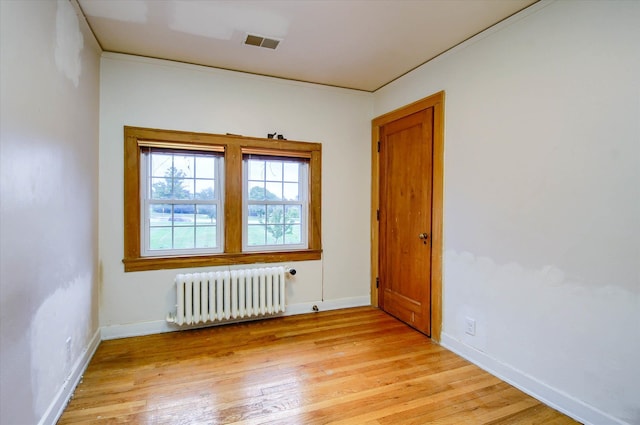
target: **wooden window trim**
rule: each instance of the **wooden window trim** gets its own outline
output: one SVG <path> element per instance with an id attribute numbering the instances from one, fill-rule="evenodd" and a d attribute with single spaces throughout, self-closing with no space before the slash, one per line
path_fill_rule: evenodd
<path id="1" fill-rule="evenodd" d="M 321 259 L 321 143 L 256 138 L 232 135 L 222 135 L 124 126 L 124 256 L 123 260 L 125 272 L 180 268 L 275 262 L 316 260 Z M 140 175 L 141 147 L 150 145 L 198 150 L 224 151 L 225 188 L 224 215 L 224 252 L 219 254 L 157 257 L 141 257 L 141 224 Z M 308 249 L 287 251 L 242 252 L 242 167 L 243 153 L 249 152 L 303 158 L 309 158 L 309 205 L 308 228 Z"/>

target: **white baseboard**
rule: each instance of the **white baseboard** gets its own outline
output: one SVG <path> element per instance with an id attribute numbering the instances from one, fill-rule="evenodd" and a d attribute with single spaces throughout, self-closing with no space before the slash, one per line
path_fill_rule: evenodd
<path id="1" fill-rule="evenodd" d="M 584 424 L 599 425 L 629 425 L 621 421 L 560 391 L 509 365 L 501 362 L 467 345 L 447 334 L 442 332 L 441 339 L 441 345 L 470 361 L 486 371 L 555 409 Z"/>
<path id="2" fill-rule="evenodd" d="M 102 340 L 116 339 L 136 336 L 140 336 L 191 329 L 221 325 L 230 322 L 215 322 L 190 326 L 180 326 L 170 323 L 165 320 L 159 320 L 155 321 L 142 322 L 127 324 L 105 326 L 101 328 L 101 336 Z M 325 311 L 370 305 L 370 300 L 369 296 L 345 298 L 334 300 L 309 302 L 287 305 L 286 312 L 278 316 L 289 316 L 314 312 L 313 306 L 317 306 L 319 311 Z M 255 320 L 259 320 L 261 317 L 245 320 L 233 321 L 238 322 Z"/>
<path id="3" fill-rule="evenodd" d="M 287 311 L 285 315 L 293 315 L 311 313 L 315 311 L 313 306 L 317 306 L 318 310 L 316 311 L 326 311 L 342 309 L 356 307 L 367 306 L 371 305 L 370 298 L 368 295 L 363 297 L 354 297 L 331 300 L 295 304 L 287 306 Z"/>
<path id="4" fill-rule="evenodd" d="M 101 341 L 101 332 L 99 327 L 94 334 L 87 347 L 72 367 L 69 377 L 64 381 L 63 385 L 54 398 L 52 402 L 38 423 L 40 425 L 56 424 L 67 405 L 91 360 Z"/>

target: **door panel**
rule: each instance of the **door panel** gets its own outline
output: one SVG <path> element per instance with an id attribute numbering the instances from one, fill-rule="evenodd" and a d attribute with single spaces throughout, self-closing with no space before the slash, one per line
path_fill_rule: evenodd
<path id="1" fill-rule="evenodd" d="M 431 334 L 431 238 L 433 119 L 433 108 L 428 108 L 384 125 L 380 129 L 380 210 L 379 235 L 380 271 L 379 306 L 384 310 L 409 324 L 427 335 Z"/>

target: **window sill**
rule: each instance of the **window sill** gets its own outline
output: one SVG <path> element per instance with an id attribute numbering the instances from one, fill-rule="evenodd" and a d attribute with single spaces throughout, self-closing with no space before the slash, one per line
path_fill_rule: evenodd
<path id="1" fill-rule="evenodd" d="M 322 250 L 300 250 L 298 251 L 285 251 L 269 252 L 247 253 L 228 253 L 212 255 L 193 256 L 153 257 L 126 258 L 122 260 L 126 272 L 184 268 L 196 267 L 219 266 L 225 266 L 239 264 L 268 263 L 279 262 L 317 260 L 321 259 Z"/>

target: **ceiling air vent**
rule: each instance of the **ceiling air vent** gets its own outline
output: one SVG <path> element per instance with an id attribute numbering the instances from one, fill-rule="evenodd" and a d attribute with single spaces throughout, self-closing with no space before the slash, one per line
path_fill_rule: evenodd
<path id="1" fill-rule="evenodd" d="M 248 34 L 244 43 L 244 44 L 249 45 L 272 49 L 276 49 L 276 48 L 280 42 L 280 40 L 268 38 L 256 35 Z"/>

